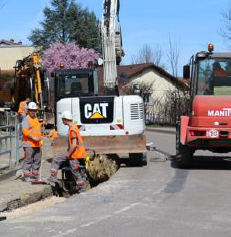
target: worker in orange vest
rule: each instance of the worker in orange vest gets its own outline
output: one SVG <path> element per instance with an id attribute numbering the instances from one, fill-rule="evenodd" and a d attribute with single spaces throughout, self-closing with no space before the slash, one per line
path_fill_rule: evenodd
<path id="1" fill-rule="evenodd" d="M 79 159 L 85 159 L 86 157 L 86 152 L 85 148 L 83 144 L 83 140 L 79 130 L 77 126 L 73 124 L 73 120 L 72 115 L 69 111 L 64 111 L 62 115 L 62 118 L 63 124 L 68 126 L 69 128 L 67 136 L 68 140 L 68 149 L 66 153 L 65 154 L 61 154 L 54 157 L 51 165 L 50 176 L 47 180 L 47 181 L 51 186 L 55 186 L 57 182 L 57 178 L 58 170 L 60 166 L 66 163 L 70 166 L 73 176 L 76 182 L 77 188 L 80 192 L 85 191 L 87 188 L 86 180 L 82 177 L 79 171 L 80 165 Z"/>
<path id="2" fill-rule="evenodd" d="M 218 77 L 227 76 L 228 75 L 227 71 L 224 70 L 221 66 L 219 62 L 215 62 L 213 65 L 213 75 L 214 77 Z"/>
<path id="3" fill-rule="evenodd" d="M 55 126 L 54 125 L 54 129 L 51 130 L 47 136 L 47 137 L 51 139 L 51 146 L 55 145 L 54 144 L 54 140 L 58 137 L 57 127 Z"/>
<path id="4" fill-rule="evenodd" d="M 24 181 L 35 181 L 39 179 L 39 171 L 41 163 L 42 152 L 41 145 L 42 147 L 42 142 L 41 138 L 42 138 L 41 126 L 36 116 L 37 108 L 37 106 L 35 102 L 30 102 L 28 106 L 28 115 L 24 118 L 22 123 L 23 141 L 23 146 L 25 154 L 24 158 L 23 167 L 23 171 L 21 179 Z"/>
<path id="5" fill-rule="evenodd" d="M 30 101 L 31 101 L 29 97 L 24 101 L 21 101 L 19 105 L 18 114 L 20 114 L 24 117 L 27 116 L 27 107 Z"/>

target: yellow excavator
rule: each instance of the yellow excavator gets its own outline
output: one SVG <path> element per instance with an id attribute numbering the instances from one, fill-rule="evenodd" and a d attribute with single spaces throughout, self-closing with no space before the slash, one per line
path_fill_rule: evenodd
<path id="1" fill-rule="evenodd" d="M 39 54 L 37 53 L 33 53 L 33 54 L 26 57 L 21 60 L 17 60 L 15 68 L 15 75 L 14 88 L 13 95 L 14 103 L 17 103 L 29 97 L 33 100 L 35 99 L 35 101 L 41 108 L 43 105 L 42 91 L 41 80 L 41 59 Z"/>
<path id="2" fill-rule="evenodd" d="M 38 105 L 40 111 L 44 111 L 45 109 L 49 109 L 51 104 L 50 99 L 50 95 L 49 80 L 46 76 L 46 72 L 42 69 L 42 65 L 41 58 L 39 53 L 34 53 L 26 57 L 21 60 L 17 60 L 15 68 L 15 78 L 13 92 L 13 96 L 14 110 L 17 111 L 19 103 L 29 97 L 33 101 Z"/>

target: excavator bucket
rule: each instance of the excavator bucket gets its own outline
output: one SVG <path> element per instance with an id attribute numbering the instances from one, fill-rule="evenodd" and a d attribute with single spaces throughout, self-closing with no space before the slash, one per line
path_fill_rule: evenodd
<path id="1" fill-rule="evenodd" d="M 101 137 L 93 136 L 83 137 L 85 148 L 88 150 L 94 150 L 96 154 L 115 154 L 136 153 L 145 153 L 146 151 L 146 139 L 144 135 L 135 135 L 133 136 L 99 136 Z M 67 150 L 67 138 L 65 137 L 60 136 L 55 140 L 54 145 L 54 156 L 61 153 L 65 153 Z"/>

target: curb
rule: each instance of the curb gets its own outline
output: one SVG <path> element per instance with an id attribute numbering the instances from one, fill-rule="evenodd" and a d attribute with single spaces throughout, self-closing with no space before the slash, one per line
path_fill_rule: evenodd
<path id="1" fill-rule="evenodd" d="M 176 131 L 174 130 L 168 129 L 154 128 L 146 128 L 145 132 L 146 131 L 151 132 L 163 133 L 172 134 L 176 134 Z"/>
<path id="2" fill-rule="evenodd" d="M 2 181 L 10 178 L 14 176 L 18 169 L 20 169 L 20 165 L 24 158 L 20 158 L 22 159 L 19 159 L 19 164 L 18 166 L 11 169 L 10 168 L 9 166 L 1 167 L 0 170 L 0 181 Z"/>
<path id="3" fill-rule="evenodd" d="M 26 193 L 22 194 L 19 198 L 14 198 L 8 201 L 0 203 L 0 212 L 3 212 L 0 214 L 2 214 L 6 211 L 11 211 L 18 208 L 29 205 L 30 204 L 35 203 L 53 195 L 53 193 L 52 189 L 49 185 L 46 187 L 42 188 L 42 190 L 32 193 Z"/>
<path id="4" fill-rule="evenodd" d="M 1 174 L 0 175 L 0 182 L 10 178 L 14 176 L 17 171 L 17 169 L 11 169 L 13 170 L 9 170 L 8 172 Z"/>

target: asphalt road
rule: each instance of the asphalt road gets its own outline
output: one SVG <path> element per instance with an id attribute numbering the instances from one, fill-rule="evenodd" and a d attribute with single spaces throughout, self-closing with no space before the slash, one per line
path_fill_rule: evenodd
<path id="1" fill-rule="evenodd" d="M 15 237 L 21 237 L 34 236 L 38 237 L 85 236 L 118 236 L 125 236 L 185 237 L 189 236 L 198 237 L 216 237 L 231 236 L 231 211 L 230 192 L 231 168 L 230 161 L 223 156 L 223 160 L 219 157 L 215 158 L 209 153 L 197 153 L 196 160 L 192 168 L 188 170 L 182 170 L 174 168 L 169 160 L 165 162 L 149 162 L 147 166 L 143 167 L 134 167 L 122 166 L 118 172 L 108 181 L 85 193 L 73 196 L 63 203 L 54 206 L 42 212 L 35 213 L 12 220 L 0 222 L 0 236 Z M 147 140 L 152 142 L 160 149 L 172 155 L 175 155 L 175 136 L 170 134 L 151 133 L 147 131 Z M 155 153 L 148 153 L 149 159 L 158 155 Z M 204 154 L 208 156 L 205 160 Z"/>

